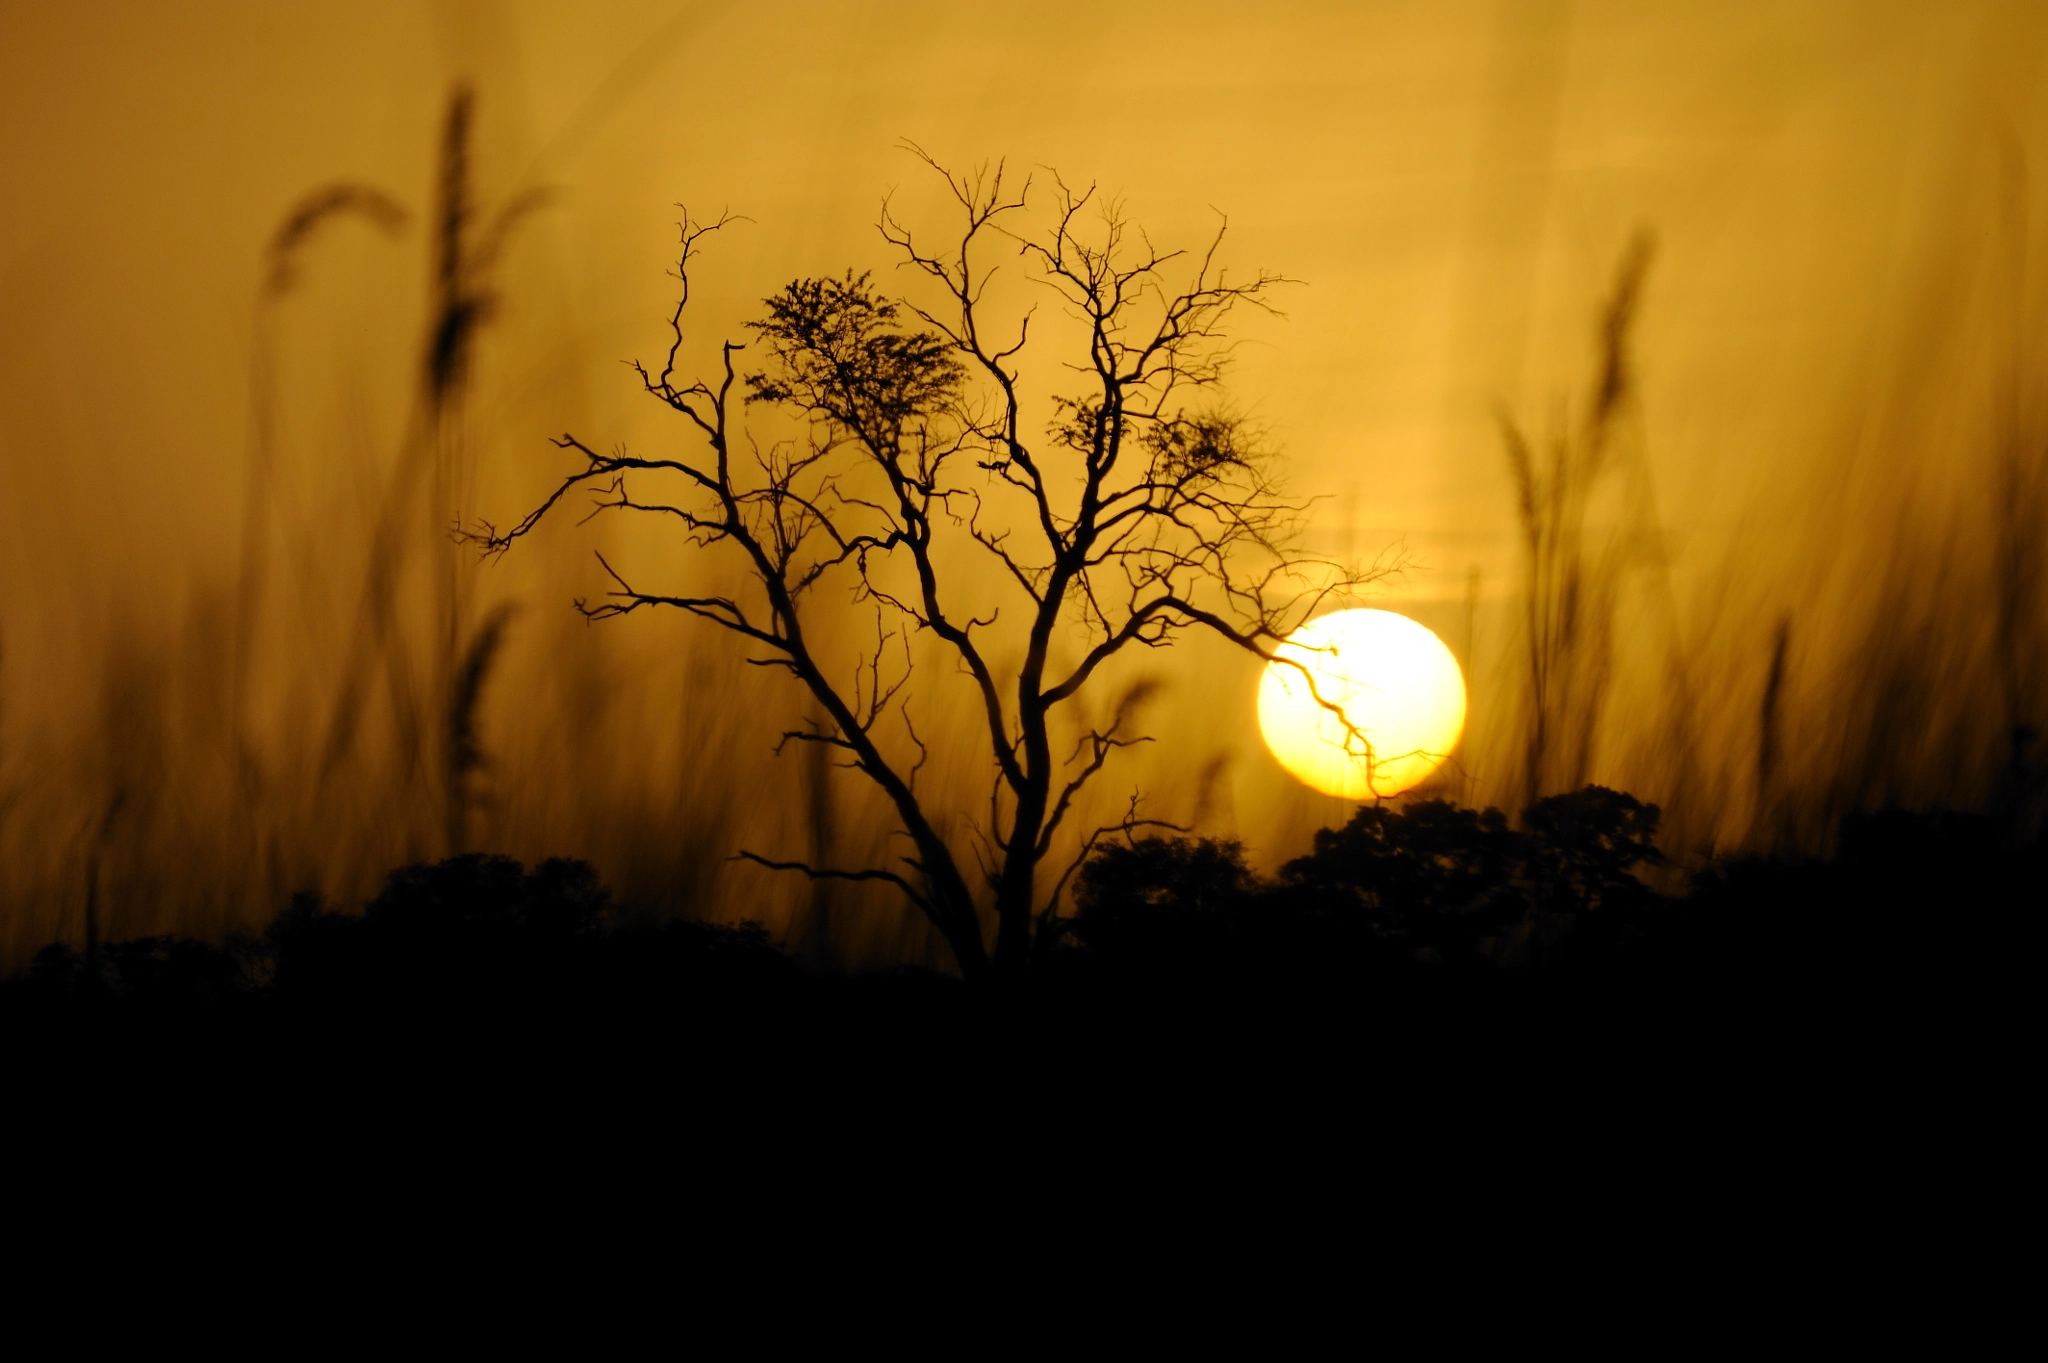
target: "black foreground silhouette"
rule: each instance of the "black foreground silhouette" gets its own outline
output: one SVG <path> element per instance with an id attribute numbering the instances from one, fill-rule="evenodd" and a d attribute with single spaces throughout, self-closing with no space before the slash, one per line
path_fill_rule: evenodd
<path id="1" fill-rule="evenodd" d="M 2024 987 L 2048 883 L 2040 841 L 2017 844 L 1987 815 L 1891 811 L 1851 819 L 1832 861 L 1751 858 L 1715 863 L 1676 895 L 1651 888 L 1658 810 L 1593 786 L 1537 803 L 1520 822 L 1439 802 L 1362 808 L 1269 882 L 1251 872 L 1233 842 L 1146 837 L 1099 849 L 1077 877 L 1076 907 L 1024 989 L 998 990 L 915 970 L 855 978 L 803 971 L 755 926 L 624 922 L 588 864 L 472 855 L 401 869 L 360 913 L 299 899 L 260 938 L 215 945 L 174 937 L 46 948 L 0 991 L 0 1017 L 16 1077 L 111 1073 L 234 1088 L 255 1079 L 459 1085 L 491 1077 L 660 1089 L 777 1086 L 814 1095 L 900 1092 L 1018 1077 L 1118 1086 L 1278 1074 L 1548 1077 L 1722 1063 L 1753 1080 L 1806 1086 L 1915 1068 L 1957 1076 L 2027 1033 Z"/>

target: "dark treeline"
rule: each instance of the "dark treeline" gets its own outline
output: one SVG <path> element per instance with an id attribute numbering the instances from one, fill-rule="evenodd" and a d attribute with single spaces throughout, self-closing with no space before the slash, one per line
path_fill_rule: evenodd
<path id="1" fill-rule="evenodd" d="M 1831 861 L 1747 856 L 1681 878 L 1660 863 L 1656 806 L 1594 786 L 1538 802 L 1518 821 L 1437 801 L 1361 809 L 1269 880 L 1252 872 L 1234 842 L 1144 837 L 1098 849 L 1075 877 L 1074 910 L 1020 987 L 978 989 L 926 971 L 850 976 L 806 968 L 755 926 L 642 921 L 613 902 L 587 864 L 555 859 L 529 871 L 507 858 L 474 855 L 400 869 L 360 912 L 299 898 L 259 937 L 216 945 L 170 937 L 46 947 L 0 994 L 15 1055 L 59 1067 L 103 1059 L 201 1069 L 215 1078 L 358 1060 L 414 1075 L 592 1068 L 765 1082 L 986 1074 L 1008 1056 L 1066 1075 L 1199 1074 L 1232 1062 L 1438 1068 L 1447 1053 L 1498 1065 L 1653 1061 L 1714 1048 L 1756 1071 L 1796 1069 L 1822 1045 L 1827 1068 L 1928 1063 L 1962 1043 L 1975 1053 L 2022 1032 L 2020 974 L 2032 959 L 2048 869 L 2038 838 L 2020 842 L 1990 815 L 1894 810 L 1852 818 Z"/>

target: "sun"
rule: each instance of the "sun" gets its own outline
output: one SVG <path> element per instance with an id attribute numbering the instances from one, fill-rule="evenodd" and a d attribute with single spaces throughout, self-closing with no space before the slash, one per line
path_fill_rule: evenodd
<path id="1" fill-rule="evenodd" d="M 1403 615 L 1378 609 L 1351 609 L 1320 617 L 1297 630 L 1276 650 L 1280 660 L 1268 664 L 1260 685 L 1258 708 L 1263 737 L 1276 758 L 1290 773 L 1323 793 L 1351 800 L 1392 796 L 1415 787 L 1439 767 L 1460 740 L 1468 704 L 1462 674 L 1452 653 L 1432 631 Z M 1318 703 L 1317 695 L 1341 708 L 1343 718 Z M 1313 694 L 1303 668 L 1315 678 Z"/>

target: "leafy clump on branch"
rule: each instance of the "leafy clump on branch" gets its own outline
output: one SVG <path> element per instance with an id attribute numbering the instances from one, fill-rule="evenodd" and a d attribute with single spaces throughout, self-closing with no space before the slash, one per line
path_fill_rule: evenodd
<path id="1" fill-rule="evenodd" d="M 605 562 L 615 588 L 600 604 L 578 603 L 592 619 L 668 605 L 709 620 L 752 644 L 756 664 L 784 669 L 807 688 L 823 717 L 783 741 L 824 745 L 888 797 L 911 848 L 898 865 L 847 869 L 739 855 L 816 878 L 888 881 L 932 919 L 968 978 L 1019 976 L 1065 929 L 1056 907 L 1070 872 L 1105 835 L 1147 827 L 1134 797 L 1120 820 L 1084 833 L 1068 826 L 1086 790 L 1119 750 L 1145 740 L 1132 726 L 1146 686 L 1127 686 L 1101 725 L 1070 718 L 1082 693 L 1107 687 L 1105 665 L 1130 648 L 1165 648 L 1190 630 L 1207 631 L 1262 658 L 1322 604 L 1388 572 L 1300 556 L 1289 547 L 1305 506 L 1279 495 L 1258 432 L 1232 413 L 1221 392 L 1231 349 L 1225 325 L 1240 306 L 1270 311 L 1277 274 L 1233 281 L 1216 260 L 1222 227 L 1200 256 L 1158 251 L 1111 206 L 1054 178 L 1049 219 L 1029 231 L 1031 183 L 1009 192 L 1001 165 L 958 176 L 910 147 L 945 182 L 961 218 L 944 251 L 930 249 L 884 206 L 879 230 L 936 303 L 886 298 L 868 273 L 792 281 L 752 324 L 766 362 L 743 376 L 734 358 L 748 347 L 726 341 L 715 381 L 677 378 L 691 270 L 704 238 L 729 222 L 684 221 L 672 345 L 660 371 L 637 367 L 646 390 L 692 424 L 705 452 L 661 457 L 599 453 L 572 435 L 556 442 L 585 460 L 537 509 L 503 533 L 486 525 L 474 539 L 501 553 L 575 489 L 593 489 L 599 507 L 671 518 L 694 545 L 743 559 L 748 586 L 741 594 L 693 596 L 643 591 Z M 969 821 L 982 886 L 977 890 L 916 782 L 927 753 L 907 708 L 912 634 L 933 635 L 958 662 L 927 683 L 973 688 L 994 784 L 985 817 Z M 1077 326 L 1066 368 L 1078 377 L 1034 434 L 1019 381 L 1033 314 L 998 323 L 983 298 L 999 252 L 1020 260 Z M 852 609 L 876 611 L 874 645 L 848 670 L 826 655 L 824 620 Z M 802 433 L 762 448 L 746 430 L 747 410 L 779 413 Z M 988 562 L 1009 605 L 988 605 L 989 574 L 964 571 L 955 543 Z M 642 501 L 627 484 L 642 474 L 664 479 L 679 495 Z M 1048 889 L 1040 870 L 1060 850 L 1071 860 Z"/>

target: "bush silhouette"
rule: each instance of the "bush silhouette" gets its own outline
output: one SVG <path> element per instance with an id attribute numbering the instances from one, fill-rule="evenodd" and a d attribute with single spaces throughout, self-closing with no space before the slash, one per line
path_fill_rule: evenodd
<path id="1" fill-rule="evenodd" d="M 1633 919 L 1661 899 L 1631 873 L 1663 859 L 1653 843 L 1660 811 L 1621 792 L 1590 786 L 1539 802 L 1514 829 L 1498 809 L 1479 811 L 1428 800 L 1402 808 L 1362 806 L 1342 828 L 1319 830 L 1310 854 L 1285 864 L 1276 882 L 1263 882 L 1248 869 L 1236 842 L 1147 837 L 1097 850 L 1078 875 L 1073 939 L 1099 969 L 1153 974 L 1234 972 L 1272 977 L 1372 972 L 1447 965 L 1468 969 L 1548 964 L 1572 955 L 1603 951 L 1639 927 Z"/>
<path id="2" fill-rule="evenodd" d="M 1311 854 L 1286 864 L 1281 875 L 1291 899 L 1323 914 L 1355 914 L 1364 929 L 1363 944 L 1376 954 L 1399 953 L 1430 964 L 1471 955 L 1482 941 L 1522 916 L 1523 904 L 1515 885 L 1525 842 L 1498 811 L 1461 809 L 1441 801 L 1426 801 L 1402 810 L 1364 805 L 1342 829 L 1318 831 Z"/>
<path id="3" fill-rule="evenodd" d="M 456 1008 L 531 1013 L 614 1008 L 632 1002 L 669 999 L 680 991 L 786 975 L 791 968 L 757 925 L 726 926 L 684 922 L 642 927 L 624 926 L 592 867 L 581 861 L 552 859 L 529 871 L 509 858 L 474 854 L 397 870 L 361 915 L 337 913 L 304 896 L 275 922 L 266 940 L 275 975 L 270 990 L 279 1002 L 298 1009 L 396 1009 L 411 1012 Z"/>
<path id="4" fill-rule="evenodd" d="M 1588 910 L 1642 906 L 1649 892 L 1631 873 L 1637 865 L 1662 863 L 1663 857 L 1654 844 L 1661 811 L 1624 793 L 1591 784 L 1573 793 L 1549 797 L 1536 803 L 1525 815 L 1527 849 L 1521 877 L 1554 907 Z"/>
<path id="5" fill-rule="evenodd" d="M 154 936 L 100 945 L 91 959 L 66 944 L 53 944 L 38 951 L 19 986 L 27 995 L 45 1003 L 95 1001 L 129 1011 L 163 1016 L 203 1014 L 249 996 L 253 983 L 246 943 L 234 942 L 223 948 L 180 936 Z"/>
<path id="6" fill-rule="evenodd" d="M 1521 820 L 1433 801 L 1361 808 L 1269 880 L 1253 872 L 1235 841 L 1147 836 L 1102 847 L 1076 872 L 1076 910 L 1034 991 L 993 1002 L 929 971 L 837 980 L 804 977 L 756 925 L 633 924 L 585 863 L 468 856 L 398 869 L 361 912 L 338 911 L 301 896 L 261 940 L 216 946 L 172 937 L 44 949 L 24 974 L 0 987 L 0 1028 L 49 1059 L 96 1047 L 84 1075 L 113 1055 L 204 1072 L 205 1038 L 257 1043 L 247 1056 L 286 1077 L 327 1056 L 368 1075 L 411 1074 L 429 1087 L 493 1060 L 520 1086 L 541 1072 L 625 1094 L 797 1074 L 830 1088 L 883 1080 L 912 1091 L 935 1075 L 979 1073 L 975 1038 L 998 1035 L 1044 1066 L 1100 1065 L 1106 1074 L 1232 1052 L 1246 1058 L 1369 1044 L 1401 1064 L 1446 1055 L 1649 1055 L 1662 1046 L 1697 1043 L 1779 1055 L 1783 1036 L 1855 1034 L 1895 1054 L 1929 1054 L 1929 1036 L 2019 1036 L 2044 881 L 2042 851 L 1991 819 L 1942 811 L 1883 811 L 1847 821 L 1833 861 L 1740 857 L 1711 864 L 1683 900 L 1655 893 L 1635 873 L 1656 862 L 1657 809 L 1616 791 L 1593 787 L 1540 801 Z"/>
<path id="7" fill-rule="evenodd" d="M 1968 1009 L 2016 1004 L 2020 975 L 2034 958 L 2048 876 L 2048 850 L 2038 842 L 2015 842 L 1998 820 L 1986 815 L 1946 810 L 1885 809 L 1852 815 L 1842 826 L 1833 860 L 1747 856 L 1716 863 L 1696 878 L 1688 908 L 1696 929 L 1690 952 L 1704 968 L 1749 978 L 1775 989 L 1850 993 L 1892 1011 L 1925 1007 L 1944 999 Z"/>
<path id="8" fill-rule="evenodd" d="M 1118 971 L 1156 972 L 1182 970 L 1224 957 L 1250 914 L 1259 887 L 1236 841 L 1148 837 L 1100 848 L 1083 865 L 1076 883 L 1077 910 L 1070 933 L 1092 959 Z"/>
<path id="9" fill-rule="evenodd" d="M 503 857 L 471 855 L 399 869 L 360 916 L 339 914 L 302 895 L 274 924 L 267 939 L 275 966 L 275 988 L 280 994 L 366 992 L 396 998 L 475 988 L 564 967 L 582 943 L 601 933 L 610 904 L 591 869 L 583 863 L 549 861 L 529 876 L 519 863 Z"/>

